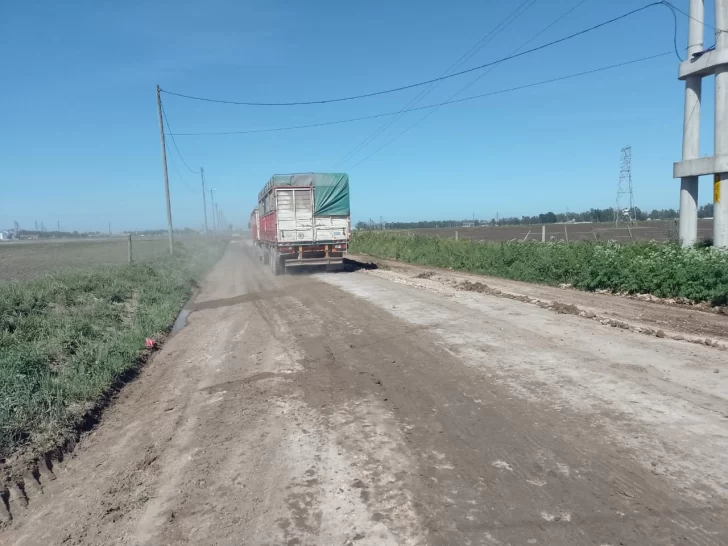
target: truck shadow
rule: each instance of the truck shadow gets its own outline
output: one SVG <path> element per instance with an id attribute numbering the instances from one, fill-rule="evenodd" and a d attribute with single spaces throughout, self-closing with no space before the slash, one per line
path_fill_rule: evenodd
<path id="1" fill-rule="evenodd" d="M 361 270 L 371 270 L 378 269 L 377 264 L 362 262 L 345 258 L 343 264 L 337 265 L 327 266 L 323 268 L 320 266 L 300 266 L 288 269 L 286 274 L 292 276 L 307 275 L 324 272 L 331 273 L 349 273 Z"/>

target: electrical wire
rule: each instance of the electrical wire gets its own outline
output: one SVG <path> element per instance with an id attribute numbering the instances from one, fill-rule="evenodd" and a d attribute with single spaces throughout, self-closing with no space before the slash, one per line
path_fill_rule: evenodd
<path id="1" fill-rule="evenodd" d="M 187 190 L 192 193 L 196 193 L 186 182 L 177 166 L 176 162 L 173 157 L 170 150 L 168 145 L 165 144 L 168 154 L 171 160 L 172 165 L 180 180 Z"/>
<path id="2" fill-rule="evenodd" d="M 663 4 L 665 7 L 669 9 L 672 14 L 674 22 L 674 34 L 673 38 L 675 55 L 676 55 L 680 62 L 684 62 L 680 55 L 678 51 L 677 40 L 677 21 L 676 8 L 670 3 L 665 1 Z"/>
<path id="3" fill-rule="evenodd" d="M 672 54 L 674 52 L 670 51 L 630 61 L 579 73 L 525 85 L 468 98 L 451 101 L 442 104 L 449 104 L 463 102 L 469 99 L 495 95 L 541 85 L 565 80 L 606 70 L 632 64 Z M 391 139 L 351 167 L 353 169 L 369 159 L 377 153 L 391 144 L 426 118 L 425 116 Z M 440 104 L 435 107 L 439 108 Z"/>
<path id="4" fill-rule="evenodd" d="M 253 106 L 294 106 L 322 104 L 355 100 L 388 94 L 418 87 L 467 74 L 545 49 L 554 45 L 565 42 L 608 25 L 619 21 L 656 6 L 663 5 L 664 0 L 660 0 L 630 11 L 611 19 L 572 34 L 536 47 L 471 68 L 435 78 L 404 86 L 358 95 L 329 99 L 280 103 L 243 102 L 207 98 L 188 95 L 169 91 L 162 89 L 161 91 L 167 94 L 189 99 L 222 104 Z"/>
<path id="5" fill-rule="evenodd" d="M 436 112 L 440 107 L 438 106 L 428 112 L 391 139 L 383 146 L 379 148 L 354 165 L 356 167 L 398 139 L 406 133 L 424 121 Z M 588 0 L 582 0 L 579 3 L 560 16 L 533 36 L 512 51 L 511 54 L 517 53 L 530 43 L 566 17 Z M 467 89 L 472 86 L 497 67 L 492 66 L 447 98 L 447 101 L 453 100 L 459 95 Z"/>
<path id="6" fill-rule="evenodd" d="M 679 13 L 690 19 L 706 26 L 711 29 L 716 31 L 720 33 L 727 32 L 728 30 L 720 29 L 696 18 L 690 15 L 690 14 L 679 8 L 667 0 L 661 0 L 660 3 L 665 5 L 669 7 Z"/>
<path id="7" fill-rule="evenodd" d="M 478 52 L 493 39 L 533 6 L 537 0 L 525 0 L 492 29 L 482 37 L 467 51 L 440 75 L 445 75 L 457 69 Z M 404 110 L 416 105 L 436 87 L 438 86 L 440 82 L 435 82 L 430 84 L 404 106 L 400 112 L 391 119 L 387 121 L 360 143 L 343 158 L 336 162 L 335 167 L 340 164 L 346 162 L 382 134 L 398 120 L 404 115 Z"/>
<path id="8" fill-rule="evenodd" d="M 188 164 L 185 162 L 184 158 L 181 153 L 174 138 L 174 133 L 173 133 L 169 124 L 165 109 L 161 105 L 161 109 L 164 119 L 166 125 L 168 130 L 168 133 L 171 138 L 178 155 L 179 155 L 180 159 L 186 168 L 193 174 L 200 174 L 200 171 L 196 171 L 190 168 Z"/>
<path id="9" fill-rule="evenodd" d="M 481 94 L 443 102 L 414 107 L 403 112 L 411 112 L 437 108 L 447 105 L 461 103 L 496 95 L 508 93 L 524 89 L 575 78 L 646 61 L 672 54 L 672 51 L 668 51 L 590 70 L 532 83 Z M 175 136 L 210 136 L 241 135 L 315 128 L 361 121 L 396 115 L 402 111 L 393 111 L 374 115 L 303 125 L 236 131 L 211 132 L 175 133 Z"/>

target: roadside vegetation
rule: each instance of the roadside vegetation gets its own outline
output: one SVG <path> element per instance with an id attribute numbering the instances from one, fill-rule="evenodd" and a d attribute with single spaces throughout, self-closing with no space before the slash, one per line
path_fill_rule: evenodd
<path id="1" fill-rule="evenodd" d="M 577 288 L 590 291 L 604 289 L 616 292 L 647 293 L 666 298 L 681 297 L 700 302 L 706 301 L 716 305 L 728 305 L 728 253 L 711 248 L 683 248 L 674 244 L 640 242 L 631 244 L 600 243 L 596 242 L 551 243 L 529 242 L 475 242 L 434 237 L 410 236 L 403 234 L 356 232 L 352 239 L 351 252 L 412 263 L 461 270 L 522 281 L 555 285 L 569 284 Z"/>
<path id="2" fill-rule="evenodd" d="M 47 275 L 24 281 L 0 282 L 0 461 L 21 449 L 37 452 L 57 446 L 109 392 L 140 366 L 147 338 L 157 338 L 167 332 L 203 274 L 220 258 L 226 242 L 217 241 L 206 244 L 200 240 L 177 243 L 175 257 L 161 255 L 150 261 L 129 265 L 99 266 Z"/>

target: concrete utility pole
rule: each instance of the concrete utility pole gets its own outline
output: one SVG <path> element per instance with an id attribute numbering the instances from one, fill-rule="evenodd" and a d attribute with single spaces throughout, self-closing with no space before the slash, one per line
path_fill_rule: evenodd
<path id="1" fill-rule="evenodd" d="M 683 146 L 683 160 L 674 164 L 674 178 L 681 178 L 679 236 L 684 246 L 689 246 L 697 240 L 698 177 L 702 175 L 714 175 L 713 197 L 714 205 L 713 234 L 715 247 L 728 247 L 728 198 L 720 192 L 728 179 L 728 32 L 728 0 L 715 0 L 717 34 L 715 51 L 704 52 L 703 47 L 704 25 L 704 0 L 690 0 L 688 48 L 688 58 L 680 64 L 678 78 L 686 81 Z M 700 157 L 699 137 L 702 78 L 715 74 L 714 157 Z"/>
<path id="2" fill-rule="evenodd" d="M 201 176 L 202 191 L 203 203 L 204 218 L 205 224 L 205 231 L 206 239 L 208 236 L 208 226 L 206 206 L 206 195 L 204 175 L 204 170 L 201 166 L 200 170 Z"/>
<path id="3" fill-rule="evenodd" d="M 721 169 L 715 168 L 716 173 L 714 177 L 714 220 L 713 227 L 714 245 L 718 247 L 728 247 L 728 195 L 722 195 L 723 191 L 728 192 L 728 152 L 728 0 L 716 0 L 716 28 L 719 29 L 716 38 L 716 56 L 722 60 L 722 64 L 715 69 L 715 110 L 714 151 L 716 159 L 721 158 L 722 162 Z"/>
<path id="4" fill-rule="evenodd" d="M 166 144 L 165 140 L 163 118 L 159 84 L 156 87 L 156 97 L 157 101 L 162 153 L 164 179 L 168 230 L 169 248 L 170 254 L 174 254 L 174 246 L 172 220 L 170 195 L 168 177 L 168 171 L 166 153 Z"/>

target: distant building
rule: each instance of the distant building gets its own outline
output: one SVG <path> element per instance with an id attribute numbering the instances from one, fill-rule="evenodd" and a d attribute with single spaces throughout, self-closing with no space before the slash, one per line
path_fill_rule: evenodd
<path id="1" fill-rule="evenodd" d="M 8 231 L 0 231 L 0 240 L 8 240 L 12 239 L 12 234 Z"/>

